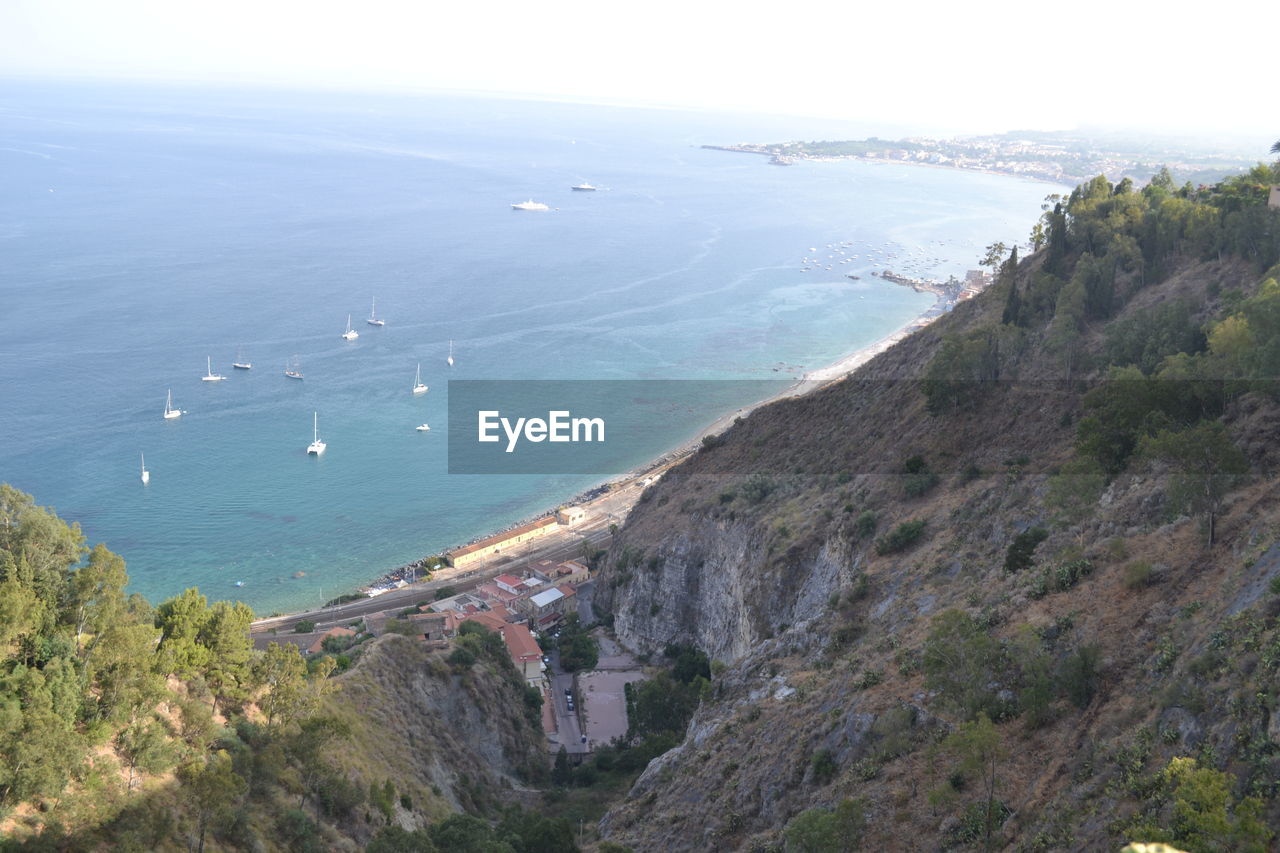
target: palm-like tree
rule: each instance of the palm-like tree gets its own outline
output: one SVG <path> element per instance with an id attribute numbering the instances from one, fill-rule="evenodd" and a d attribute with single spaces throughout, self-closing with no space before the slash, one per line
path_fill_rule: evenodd
<path id="1" fill-rule="evenodd" d="M 1271 153 L 1276 154 L 1280 154 L 1280 140 L 1279 140 L 1273 144 L 1270 149 Z"/>

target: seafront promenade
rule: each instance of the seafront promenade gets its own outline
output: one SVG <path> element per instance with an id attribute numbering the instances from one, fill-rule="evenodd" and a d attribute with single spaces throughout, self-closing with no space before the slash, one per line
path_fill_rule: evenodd
<path id="1" fill-rule="evenodd" d="M 431 579 L 390 590 L 372 597 L 359 599 L 341 604 L 260 619 L 252 622 L 251 633 L 288 632 L 299 621 L 313 621 L 321 628 L 346 622 L 365 615 L 404 608 L 425 600 L 433 600 L 436 590 L 447 586 L 464 592 L 520 564 L 548 559 L 558 562 L 581 557 L 585 541 L 592 550 L 607 548 L 611 540 L 611 525 L 620 525 L 637 500 L 649 475 L 629 478 L 598 497 L 580 505 L 587 513 L 580 523 L 562 528 L 534 541 L 504 549 L 502 553 L 487 557 L 462 569 L 446 566 L 432 573 Z M 672 463 L 663 463 L 662 468 Z"/>

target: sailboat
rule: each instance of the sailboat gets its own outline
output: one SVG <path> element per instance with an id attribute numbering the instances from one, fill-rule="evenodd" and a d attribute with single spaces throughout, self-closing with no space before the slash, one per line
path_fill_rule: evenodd
<path id="1" fill-rule="evenodd" d="M 326 444 L 318 439 L 318 414 L 313 412 L 313 442 L 308 446 L 307 451 L 308 454 L 320 455 L 324 453 L 326 448 Z"/>
<path id="2" fill-rule="evenodd" d="M 428 386 L 422 383 L 420 377 L 420 364 L 419 362 L 412 393 L 416 395 L 428 392 Z"/>
<path id="3" fill-rule="evenodd" d="M 371 313 L 367 321 L 368 325 L 379 326 L 384 326 L 386 321 L 376 318 L 376 297 L 373 297 L 373 301 L 371 309 Z"/>
<path id="4" fill-rule="evenodd" d="M 206 375 L 202 377 L 202 381 L 221 381 L 225 379 L 225 377 L 219 374 L 213 374 L 211 367 L 211 357 L 207 357 L 207 371 Z"/>
<path id="5" fill-rule="evenodd" d="M 172 399 L 171 390 L 169 390 L 167 396 L 166 404 L 164 412 L 164 419 L 175 419 L 181 416 L 185 411 L 177 409 L 172 406 Z"/>
<path id="6" fill-rule="evenodd" d="M 145 465 L 145 455 L 140 453 L 141 459 L 141 480 L 144 485 L 149 483 L 150 474 Z"/>
<path id="7" fill-rule="evenodd" d="M 284 373 L 287 377 L 300 380 L 303 379 L 303 374 L 301 373 L 298 358 L 295 354 L 291 363 L 287 362 Z"/>
<path id="8" fill-rule="evenodd" d="M 414 428 L 418 431 L 422 431 L 423 432 L 430 430 L 429 424 L 424 423 Z"/>
<path id="9" fill-rule="evenodd" d="M 358 338 L 358 333 L 351 327 L 351 315 L 349 314 L 347 319 L 346 330 L 341 337 L 348 341 L 352 341 Z"/>
<path id="10" fill-rule="evenodd" d="M 454 365 L 453 350 L 453 342 L 454 341 L 450 340 L 449 345 L 449 355 L 447 359 L 447 363 L 450 367 Z"/>
<path id="11" fill-rule="evenodd" d="M 252 363 L 246 360 L 243 354 L 243 349 L 238 350 L 236 361 L 233 364 L 233 368 L 247 370 L 252 368 Z"/>

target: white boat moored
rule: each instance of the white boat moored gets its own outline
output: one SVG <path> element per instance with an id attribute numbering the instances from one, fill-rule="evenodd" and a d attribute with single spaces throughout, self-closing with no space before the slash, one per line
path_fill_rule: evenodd
<path id="1" fill-rule="evenodd" d="M 320 441 L 318 437 L 318 413 L 313 413 L 313 442 L 307 447 L 307 453 L 311 455 L 315 455 L 319 456 L 325 452 L 327 446 L 325 442 Z"/>

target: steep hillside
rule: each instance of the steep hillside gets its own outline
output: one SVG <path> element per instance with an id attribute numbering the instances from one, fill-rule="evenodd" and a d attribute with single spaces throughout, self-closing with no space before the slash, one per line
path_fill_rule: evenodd
<path id="1" fill-rule="evenodd" d="M 352 737 L 331 752 L 331 759 L 365 784 L 391 781 L 412 806 L 397 808 L 397 822 L 407 829 L 421 828 L 456 811 L 486 814 L 512 803 L 521 804 L 526 799 L 515 791 L 547 775 L 545 743 L 539 714 L 527 712 L 524 685 L 507 660 L 498 659 L 467 668 L 450 667 L 443 652 L 432 652 L 413 639 L 391 634 L 379 639 L 354 669 L 337 678 L 337 689 L 326 700 L 327 711 L 352 726 Z"/>
<path id="2" fill-rule="evenodd" d="M 1280 699 L 1275 678 L 1280 659 L 1280 506 L 1277 501 L 1273 347 L 1280 347 L 1280 286 L 1266 280 L 1280 254 L 1280 225 L 1255 184 L 1243 180 L 1199 193 L 1158 182 L 1140 194 L 1098 178 L 1046 213 L 1038 253 L 1004 263 L 996 286 L 827 389 L 759 409 L 648 490 L 613 544 L 595 596 L 624 641 L 642 651 L 689 641 L 725 665 L 679 747 L 654 761 L 624 802 L 601 823 L 604 836 L 642 850 L 847 849 L 856 836 L 866 849 L 965 847 L 1028 850 L 1119 849 L 1127 838 L 1178 841 L 1190 850 L 1267 849 L 1280 818 Z"/>
<path id="3" fill-rule="evenodd" d="M 430 651 L 414 638 L 390 635 L 374 642 L 353 634 L 347 647 L 303 658 L 292 643 L 274 643 L 256 652 L 247 630 L 253 615 L 243 604 L 208 602 L 194 588 L 153 608 L 139 597 L 125 598 L 125 562 L 102 546 L 87 550 L 77 527 L 67 525 L 23 493 L 0 483 L 0 765 L 0 850 L 362 850 L 378 832 L 422 850 L 496 833 L 483 818 L 497 818 L 504 838 L 571 836 L 570 825 L 526 813 L 522 782 L 543 782 L 548 776 L 537 696 L 517 673 L 502 640 L 487 631 L 464 631 L 448 650 Z"/>

